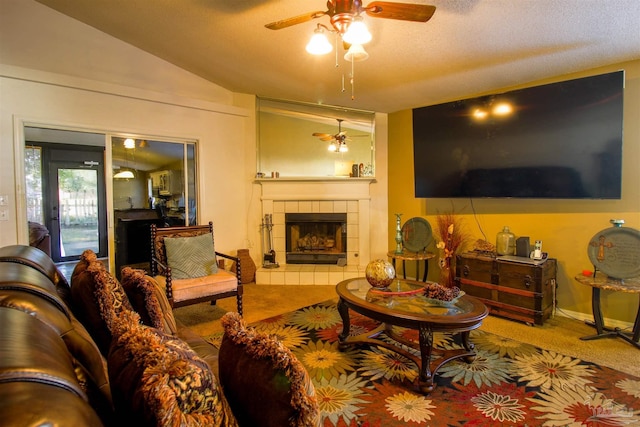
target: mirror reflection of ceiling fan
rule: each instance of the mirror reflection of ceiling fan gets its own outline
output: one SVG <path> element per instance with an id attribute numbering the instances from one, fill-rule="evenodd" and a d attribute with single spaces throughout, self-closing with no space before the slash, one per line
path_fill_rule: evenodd
<path id="1" fill-rule="evenodd" d="M 328 150 L 334 152 L 348 152 L 347 141 L 352 141 L 347 135 L 346 131 L 343 131 L 341 126 L 344 119 L 336 119 L 338 122 L 338 132 L 334 134 L 315 132 L 312 135 L 319 138 L 322 141 L 331 141 L 329 145 Z M 367 136 L 369 135 L 355 135 L 355 137 Z"/>
<path id="2" fill-rule="evenodd" d="M 419 22 L 426 22 L 431 18 L 435 11 L 436 7 L 431 5 L 400 3 L 381 1 L 374 1 L 363 7 L 361 0 L 327 0 L 327 11 L 316 11 L 293 17 L 273 22 L 266 25 L 267 28 L 275 30 L 281 29 L 298 24 L 310 21 L 323 16 L 329 16 L 331 24 L 335 31 L 342 35 L 346 32 L 351 23 L 364 12 L 370 17 L 392 19 Z"/>

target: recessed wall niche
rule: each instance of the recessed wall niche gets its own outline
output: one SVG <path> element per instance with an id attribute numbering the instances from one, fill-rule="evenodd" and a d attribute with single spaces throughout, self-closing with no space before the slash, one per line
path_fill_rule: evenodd
<path id="1" fill-rule="evenodd" d="M 265 179 L 271 177 L 272 172 L 278 172 L 280 178 L 293 177 L 349 177 L 354 171 L 353 165 L 357 165 L 357 176 L 375 177 L 374 148 L 375 112 L 338 107 L 261 98 L 257 98 L 257 111 L 258 123 L 257 172 L 264 174 Z M 346 134 L 347 152 L 331 152 L 328 147 L 333 140 L 322 139 L 313 133 L 332 135 L 338 134 L 340 130 Z"/>

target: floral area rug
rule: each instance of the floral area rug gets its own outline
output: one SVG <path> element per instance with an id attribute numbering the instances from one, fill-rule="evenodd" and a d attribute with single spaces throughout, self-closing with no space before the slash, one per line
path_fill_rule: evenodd
<path id="1" fill-rule="evenodd" d="M 352 347 L 345 351 L 338 350 L 338 336 L 342 329 L 342 323 L 334 301 L 328 301 L 251 324 L 256 328 L 275 335 L 294 352 L 312 377 L 322 414 L 322 427 L 463 426 L 640 426 L 640 379 L 611 369 L 478 330 L 470 334 L 478 355 L 471 364 L 460 359 L 444 364 L 437 373 L 435 390 L 429 395 L 420 394 L 417 384 L 418 368 L 408 359 L 389 350 L 372 346 Z M 356 335 L 374 329 L 378 323 L 351 311 L 351 334 Z M 448 335 L 435 334 L 433 346 L 445 349 L 460 347 L 455 338 Z M 417 341 L 417 332 L 403 329 L 402 334 Z M 222 337 L 218 335 L 209 338 L 217 345 Z"/>

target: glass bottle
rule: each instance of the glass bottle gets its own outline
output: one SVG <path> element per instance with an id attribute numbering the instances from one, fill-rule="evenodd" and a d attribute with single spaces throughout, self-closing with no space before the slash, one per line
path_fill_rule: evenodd
<path id="1" fill-rule="evenodd" d="M 496 241 L 496 251 L 498 255 L 513 255 L 515 252 L 515 236 L 510 230 L 508 226 L 504 226 L 503 230 L 497 234 Z"/>

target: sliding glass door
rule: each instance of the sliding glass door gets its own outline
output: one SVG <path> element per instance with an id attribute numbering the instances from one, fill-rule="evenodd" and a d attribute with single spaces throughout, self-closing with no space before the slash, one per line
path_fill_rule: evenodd
<path id="1" fill-rule="evenodd" d="M 101 258 L 113 257 L 109 264 L 116 267 L 116 274 L 123 265 L 137 264 L 144 269 L 148 256 L 148 223 L 142 227 L 123 225 L 139 219 L 155 221 L 160 226 L 197 224 L 196 142 L 134 136 L 130 138 L 114 134 L 96 133 L 31 126 L 25 126 L 24 166 L 25 170 L 27 220 L 30 226 L 46 228 L 51 240 L 51 256 L 57 263 L 78 259 L 83 250 L 92 249 Z M 129 236 L 125 228 L 137 229 L 138 234 Z M 109 210 L 113 213 L 113 228 L 108 224 Z M 105 168 L 105 164 L 111 166 L 111 175 Z M 112 199 L 107 201 L 107 193 Z"/>
<path id="2" fill-rule="evenodd" d="M 113 170 L 113 199 L 116 273 L 124 266 L 147 269 L 150 259 L 150 227 L 153 223 L 160 227 L 193 225 L 197 223 L 196 215 L 195 142 L 183 142 L 161 141 L 136 137 L 112 136 L 111 141 L 112 164 Z"/>

